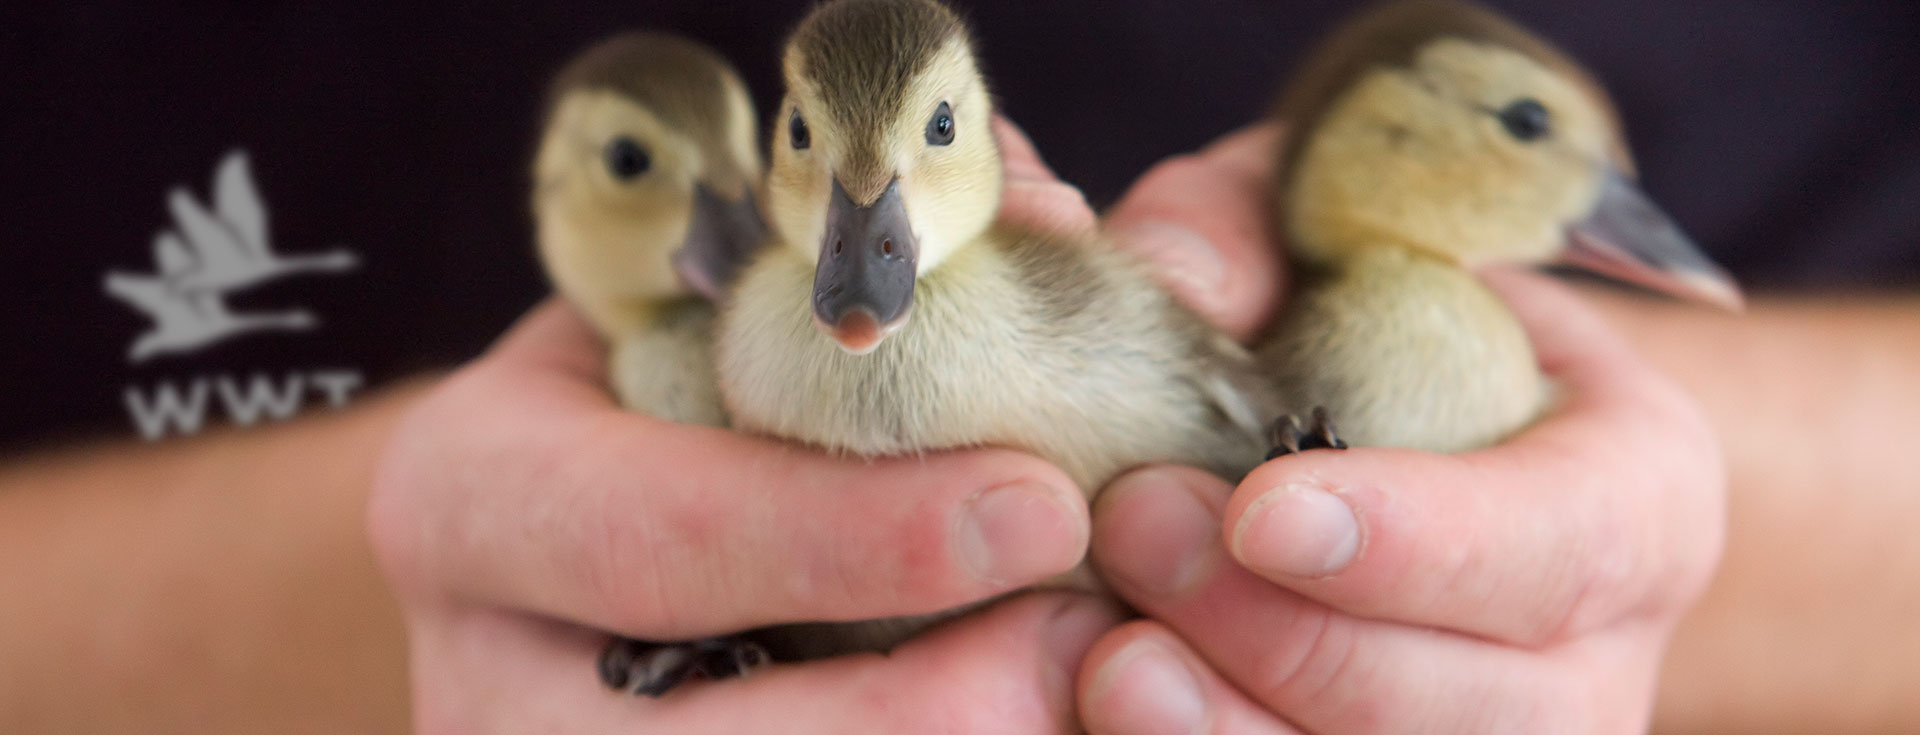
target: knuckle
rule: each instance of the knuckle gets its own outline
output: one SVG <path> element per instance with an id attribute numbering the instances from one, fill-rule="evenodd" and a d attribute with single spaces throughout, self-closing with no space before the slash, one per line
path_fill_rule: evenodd
<path id="1" fill-rule="evenodd" d="M 1667 602 L 1672 606 L 1685 608 L 1701 593 L 1717 568 L 1724 550 L 1727 520 L 1727 487 L 1726 466 L 1718 436 L 1704 412 L 1676 389 L 1673 405 L 1673 422 L 1683 441 L 1674 461 L 1684 463 L 1672 473 L 1662 492 L 1671 520 L 1663 530 L 1669 553 L 1664 555 L 1667 569 L 1666 589 L 1670 591 Z"/>
<path id="2" fill-rule="evenodd" d="M 1687 609 L 1703 595 L 1718 570 L 1725 548 L 1725 512 L 1715 513 L 1712 526 L 1686 536 L 1683 542 L 1687 548 L 1676 556 L 1670 586 L 1669 607 L 1675 609 Z"/>
<path id="3" fill-rule="evenodd" d="M 1550 622 L 1519 641 L 1534 648 L 1570 640 L 1610 622 L 1642 598 L 1649 565 L 1642 533 L 1637 533 L 1620 510 L 1620 494 L 1602 493 L 1597 507 L 1586 512 L 1587 526 L 1581 534 L 1568 538 L 1572 546 L 1564 552 L 1569 560 L 1564 583 L 1550 587 L 1562 591 L 1550 599 L 1543 619 Z"/>
<path id="4" fill-rule="evenodd" d="M 953 504 L 929 500 L 913 503 L 902 517 L 885 517 L 875 525 L 878 532 L 868 545 L 844 544 L 839 556 L 840 588 L 849 604 L 884 604 L 892 610 L 908 605 L 918 607 L 930 602 L 946 603 L 956 596 L 961 574 L 951 548 L 957 510 Z"/>
<path id="5" fill-rule="evenodd" d="M 876 606 L 883 601 L 872 599 L 873 593 L 888 591 L 889 585 L 869 583 L 877 577 L 896 578 L 904 576 L 890 573 L 896 562 L 888 556 L 885 539 L 876 544 L 848 543 L 848 539 L 828 535 L 821 539 L 824 545 L 817 554 L 810 555 L 800 574 L 790 576 L 788 593 L 796 600 L 805 601 L 808 606 L 841 609 Z M 913 582 L 910 575 L 901 582 Z"/>
<path id="6" fill-rule="evenodd" d="M 1724 547 L 1726 491 L 1725 472 L 1718 437 L 1702 410 L 1675 385 L 1663 379 L 1648 389 L 1642 425 L 1662 427 L 1657 446 L 1642 444 L 1639 455 L 1614 457 L 1614 466 L 1634 468 L 1631 472 L 1612 471 L 1618 483 L 1595 491 L 1601 500 L 1586 514 L 1590 524 L 1578 554 L 1577 592 L 1569 600 L 1560 626 L 1552 631 L 1551 640 L 1564 640 L 1623 617 L 1675 618 L 1701 594 L 1717 566 Z"/>
<path id="7" fill-rule="evenodd" d="M 1607 623 L 1638 596 L 1636 589 L 1644 577 L 1637 555 L 1625 550 L 1618 537 L 1610 534 L 1594 544 L 1594 548 L 1584 557 L 1573 593 L 1567 596 L 1559 624 L 1548 630 L 1541 644 L 1567 640 L 1595 629 Z"/>
<path id="8" fill-rule="evenodd" d="M 365 521 L 368 540 L 375 560 L 389 577 L 406 576 L 418 566 L 417 551 L 419 547 L 415 508 L 405 482 L 389 476 L 395 471 L 378 470 L 370 492 Z"/>
<path id="9" fill-rule="evenodd" d="M 630 632 L 645 634 L 650 631 L 676 631 L 688 620 L 681 607 L 699 608 L 698 595 L 678 582 L 697 575 L 686 574 L 687 569 L 677 568 L 665 550 L 676 544 L 676 540 L 649 534 L 633 534 L 631 528 L 601 515 L 600 526 L 585 534 L 586 552 L 593 561 L 583 565 L 579 572 L 587 599 Z"/>
<path id="10" fill-rule="evenodd" d="M 956 596 L 956 574 L 948 543 L 952 532 L 952 508 L 933 499 L 921 499 L 908 505 L 854 502 L 849 508 L 797 527 L 799 549 L 792 572 L 783 578 L 790 598 L 808 607 L 838 610 L 884 611 L 888 614 L 923 612 L 925 607 L 952 601 Z"/>
<path id="11" fill-rule="evenodd" d="M 707 506 L 644 484 L 610 492 L 596 472 L 575 470 L 593 465 L 563 451 L 551 454 L 535 473 L 556 490 L 542 493 L 519 506 L 506 533 L 518 537 L 547 540 L 524 553 L 544 553 L 549 557 L 529 560 L 562 575 L 584 603 L 626 633 L 647 636 L 688 630 L 703 623 L 698 611 L 724 609 L 711 604 L 718 588 L 729 580 L 715 575 L 714 550 L 736 548 L 715 532 L 720 522 Z M 590 454 L 600 450 L 578 446 L 571 451 Z M 496 538 L 504 532 L 496 527 L 486 532 Z"/>
<path id="12" fill-rule="evenodd" d="M 1257 647 L 1252 661 L 1249 693 L 1261 701 L 1280 704 L 1322 700 L 1335 691 L 1352 690 L 1350 683 L 1354 675 L 1366 676 L 1353 665 L 1358 651 L 1356 632 L 1351 622 L 1324 608 L 1314 606 L 1288 625 L 1289 629 L 1275 637 L 1276 645 Z"/>
<path id="13" fill-rule="evenodd" d="M 433 466 L 439 433 L 433 429 L 439 422 L 436 403 L 430 398 L 404 416 L 382 448 L 370 485 L 364 520 L 368 540 L 376 562 L 391 580 L 414 579 L 420 575 L 426 549 L 430 547 L 432 495 L 439 489 L 432 476 L 421 468 Z"/>

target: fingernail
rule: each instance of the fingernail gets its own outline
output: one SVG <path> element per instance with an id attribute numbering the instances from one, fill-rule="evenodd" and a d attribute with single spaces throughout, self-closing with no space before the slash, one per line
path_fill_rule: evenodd
<path id="1" fill-rule="evenodd" d="M 1211 298 L 1224 282 L 1226 275 L 1226 265 L 1218 250 L 1210 240 L 1188 227 L 1158 220 L 1147 220 L 1126 225 L 1112 234 L 1115 239 L 1152 264 L 1161 278 L 1176 284 L 1192 298 Z"/>
<path id="2" fill-rule="evenodd" d="M 1341 571 L 1357 556 L 1361 543 L 1361 532 L 1358 520 L 1350 505 L 1334 494 L 1314 485 L 1292 484 L 1271 490 L 1251 504 L 1234 529 L 1232 541 L 1235 559 L 1258 573 L 1306 578 L 1325 577 Z"/>
<path id="3" fill-rule="evenodd" d="M 1183 482 L 1155 469 L 1126 475 L 1107 489 L 1109 496 L 1103 500 L 1100 558 L 1101 569 L 1138 592 L 1162 598 L 1177 598 L 1205 576 L 1219 543 L 1220 517 L 1189 490 Z"/>
<path id="4" fill-rule="evenodd" d="M 1041 483 L 1018 483 L 986 490 L 969 500 L 954 535 L 955 553 L 979 579 L 997 584 L 1024 583 L 1070 569 L 1083 556 L 1087 533 L 1062 491 Z"/>
<path id="5" fill-rule="evenodd" d="M 1208 715 L 1206 703 L 1198 682 L 1177 655 L 1149 637 L 1131 643 L 1107 661 L 1096 675 L 1090 691 L 1093 708 L 1087 715 L 1093 727 L 1101 733 L 1157 735 L 1200 732 L 1205 725 Z"/>

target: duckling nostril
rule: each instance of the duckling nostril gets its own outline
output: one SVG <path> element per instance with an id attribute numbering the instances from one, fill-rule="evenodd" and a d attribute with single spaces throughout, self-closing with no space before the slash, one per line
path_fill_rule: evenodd
<path id="1" fill-rule="evenodd" d="M 832 250 L 832 254 L 837 257 L 841 255 L 843 248 L 843 241 L 839 239 L 836 239 Z"/>
<path id="2" fill-rule="evenodd" d="M 885 239 L 882 244 L 882 253 L 889 256 L 893 255 L 894 249 L 893 243 L 891 239 Z"/>

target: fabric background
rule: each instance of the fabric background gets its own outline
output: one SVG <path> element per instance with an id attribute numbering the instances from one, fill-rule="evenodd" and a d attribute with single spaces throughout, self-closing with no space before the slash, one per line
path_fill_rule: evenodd
<path id="1" fill-rule="evenodd" d="M 5 233 L 0 272 L 0 447 L 28 448 L 88 436 L 128 438 L 126 387 L 202 377 L 352 367 L 374 383 L 472 357 L 547 290 L 530 245 L 527 175 L 545 79 L 574 52 L 606 34 L 637 27 L 671 28 L 715 45 L 737 62 L 765 113 L 777 103 L 777 51 L 787 28 L 810 4 L 799 0 L 741 3 L 654 0 L 544 4 L 339 2 L 325 3 L 10 3 L 0 10 L 0 157 Z M 1721 262 L 1757 288 L 1908 288 L 1920 282 L 1920 17 L 1911 0 L 1507 0 L 1493 3 L 1586 61 L 1617 94 L 1648 189 Z M 1353 3 L 1249 0 L 1076 0 L 957 3 L 973 19 L 1002 109 L 1025 127 L 1060 174 L 1104 205 L 1154 160 L 1198 146 L 1261 115 L 1295 58 Z M 236 307 L 300 305 L 321 316 L 317 331 L 246 335 L 193 354 L 129 365 L 125 350 L 147 321 L 101 291 L 107 270 L 153 270 L 152 237 L 170 222 L 164 194 L 179 184 L 205 198 L 215 163 L 233 147 L 248 149 L 279 253 L 350 248 L 363 263 L 351 274 L 289 278 L 231 298 Z"/>

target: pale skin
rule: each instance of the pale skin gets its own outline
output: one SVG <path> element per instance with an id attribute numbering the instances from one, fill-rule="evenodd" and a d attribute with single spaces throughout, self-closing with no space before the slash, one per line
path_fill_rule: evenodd
<path id="1" fill-rule="evenodd" d="M 510 560 L 494 546 L 447 544 L 395 579 L 413 622 L 416 677 L 441 676 L 439 688 L 417 692 L 415 719 L 427 733 L 467 725 L 637 731 L 685 717 L 688 732 L 764 725 L 727 719 L 773 710 L 784 731 L 897 731 L 934 713 L 946 723 L 1039 732 L 1060 727 L 1077 712 L 1096 733 L 1120 711 L 1092 689 L 1107 665 L 1118 666 L 1117 686 L 1138 686 L 1136 640 L 1165 646 L 1214 705 L 1215 723 L 1345 731 L 1319 724 L 1342 714 L 1267 703 L 1235 678 L 1247 662 L 1220 654 L 1175 598 L 1146 621 L 1102 633 L 1113 620 L 1094 604 L 1057 596 L 1027 596 L 917 642 L 892 658 L 858 657 L 731 684 L 657 708 L 594 689 L 591 636 L 518 611 L 535 609 L 634 632 L 688 631 L 693 618 L 724 628 L 799 609 L 834 615 L 934 608 L 992 592 L 938 538 L 900 546 L 900 539 L 948 526 L 969 494 L 1016 479 L 1064 483 L 1055 471 L 1023 455 L 983 450 L 865 467 L 709 430 L 657 425 L 617 413 L 591 380 L 604 359 L 576 316 L 550 306 L 531 316 L 487 357 L 438 385 L 405 387 L 334 418 L 141 450 L 108 447 L 17 462 L 0 473 L 0 576 L 13 602 L 0 608 L 0 731 L 405 732 L 396 612 L 378 593 L 355 509 L 373 471 L 369 458 L 403 415 L 455 458 L 550 462 L 564 438 L 593 438 L 568 454 L 577 486 L 539 494 L 500 467 L 444 460 L 417 468 L 415 528 L 529 531 L 528 518 L 586 529 L 563 545 L 554 533 L 525 535 Z M 1582 306 L 1551 284 L 1509 276 L 1505 293 L 1526 312 L 1592 329 L 1595 310 L 1707 409 L 1730 465 L 1732 523 L 1724 569 L 1673 641 L 1655 720 L 1660 731 L 1842 732 L 1920 728 L 1920 706 L 1901 692 L 1920 656 L 1910 614 L 1920 603 L 1920 549 L 1911 542 L 1920 469 L 1898 432 L 1920 406 L 1920 303 L 1892 299 L 1767 301 L 1738 318 L 1595 290 Z M 1270 311 L 1282 275 L 1254 246 L 1265 225 L 1210 210 L 1262 181 L 1266 141 L 1244 137 L 1158 168 L 1107 218 L 1111 232 L 1177 222 L 1203 235 L 1199 259 L 1147 237 L 1118 237 L 1171 265 L 1170 283 L 1198 310 L 1244 336 Z M 752 559 L 812 562 L 837 584 L 807 595 L 718 573 L 691 560 L 658 565 L 633 526 L 599 510 L 659 462 L 703 480 L 661 492 L 672 511 L 701 520 Z M 1242 595 L 1264 616 L 1313 605 L 1397 615 L 1390 531 L 1417 549 L 1419 528 L 1375 527 L 1343 572 L 1317 582 L 1270 578 L 1220 564 L 1189 580 L 1188 595 Z M 1125 561 L 1102 544 L 1139 509 L 1192 497 L 1224 502 L 1235 489 L 1179 470 L 1151 470 L 1122 481 L 1088 521 L 1084 509 L 1038 520 L 1066 542 L 1013 563 L 1033 569 L 1070 566 L 1091 524 L 1095 559 L 1117 571 Z M 613 568 L 638 569 L 691 593 L 674 609 L 643 599 L 616 600 L 587 580 Z M 1072 190 L 1045 179 L 1029 179 L 1008 200 L 1069 227 L 1092 222 Z M 819 527 L 774 528 L 706 487 L 757 488 L 772 506 L 821 514 Z M 1356 471 L 1351 456 L 1304 456 L 1273 463 L 1238 488 L 1243 497 L 1277 486 L 1294 471 Z M 1522 576 L 1559 534 L 1542 534 L 1483 557 L 1487 571 Z M 1521 671 L 1559 671 L 1556 658 L 1491 643 L 1432 655 L 1484 653 Z M 501 454 L 480 451 L 505 437 L 485 419 L 536 408 L 531 441 Z M 1631 505 L 1633 518 L 1656 530 L 1701 523 L 1698 506 Z M 1554 516 L 1548 506 L 1502 503 L 1476 523 Z M 260 631 L 223 655 L 182 655 L 181 641 L 233 641 L 240 631 Z M 501 380 L 540 384 L 529 404 L 502 405 Z M 1250 502 L 1206 507 L 1224 538 Z M 1511 633 L 1524 618 L 1429 620 Z M 1643 406 L 1649 399 L 1598 389 L 1598 409 Z M 1627 364 L 1636 380 L 1656 380 L 1601 339 L 1600 364 Z M 1457 483 L 1445 463 L 1407 465 L 1398 471 Z M 1483 494 L 1530 483 L 1492 471 L 1475 486 Z M 1098 635 L 1075 690 L 1061 674 Z M 1675 446 L 1608 433 L 1606 439 L 1665 455 Z M 1004 705 L 978 720 L 955 719 L 988 701 Z M 1060 640 L 1049 653 L 1013 642 Z M 434 476 L 431 468 L 467 467 L 463 477 Z"/>

